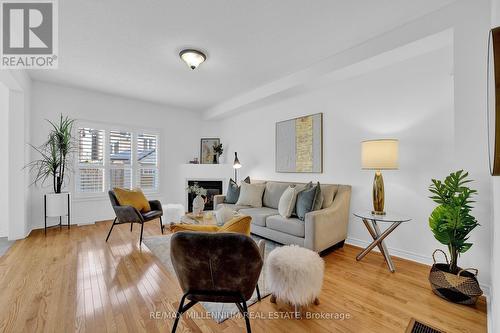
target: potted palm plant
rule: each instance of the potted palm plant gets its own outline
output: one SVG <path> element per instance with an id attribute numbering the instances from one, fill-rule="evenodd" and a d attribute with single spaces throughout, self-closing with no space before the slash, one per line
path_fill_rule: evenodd
<path id="1" fill-rule="evenodd" d="M 223 147 L 222 143 L 218 143 L 220 144 L 214 144 L 212 148 L 213 148 L 214 154 L 214 158 L 213 160 L 214 164 L 219 164 L 219 161 L 220 157 L 223 153 Z"/>
<path id="2" fill-rule="evenodd" d="M 39 158 L 31 162 L 26 166 L 34 176 L 33 184 L 38 184 L 43 185 L 48 182 L 51 182 L 53 192 L 46 195 L 46 216 L 62 216 L 67 214 L 68 194 L 63 192 L 64 185 L 69 177 L 68 174 L 71 170 L 72 162 L 72 154 L 75 150 L 75 146 L 72 134 L 74 120 L 61 115 L 58 122 L 47 121 L 52 126 L 46 141 L 40 146 L 30 145 L 39 156 Z"/>
<path id="3" fill-rule="evenodd" d="M 432 194 L 431 199 L 439 205 L 433 210 L 429 219 L 429 225 L 435 237 L 441 244 L 446 245 L 450 256 L 450 261 L 443 251 L 435 250 L 433 254 L 434 264 L 431 269 L 429 279 L 433 291 L 439 296 L 455 303 L 468 304 L 474 304 L 482 293 L 476 278 L 478 270 L 469 268 L 463 269 L 458 266 L 458 260 L 459 256 L 469 250 L 473 244 L 468 241 L 470 232 L 479 225 L 475 217 L 471 215 L 473 201 L 472 197 L 477 194 L 477 191 L 465 186 L 473 180 L 468 179 L 468 173 L 460 170 L 450 174 L 442 181 L 433 179 L 429 189 Z M 447 263 L 436 263 L 435 254 L 440 251 L 444 254 Z"/>

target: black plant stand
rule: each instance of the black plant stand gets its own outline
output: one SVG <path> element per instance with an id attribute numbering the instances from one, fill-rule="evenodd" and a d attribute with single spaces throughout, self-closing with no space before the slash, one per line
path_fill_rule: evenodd
<path id="1" fill-rule="evenodd" d="M 62 217 L 64 216 L 59 216 L 59 225 L 47 226 L 47 196 L 45 193 L 44 198 L 44 213 L 45 221 L 44 230 L 46 236 L 47 230 L 49 228 L 59 226 L 61 229 L 62 225 Z M 66 214 L 67 220 L 67 228 L 70 229 L 70 193 L 67 193 L 67 216 Z"/>

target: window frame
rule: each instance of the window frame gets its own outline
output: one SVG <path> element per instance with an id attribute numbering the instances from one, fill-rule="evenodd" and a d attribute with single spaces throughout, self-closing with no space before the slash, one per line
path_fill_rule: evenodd
<path id="1" fill-rule="evenodd" d="M 161 156 L 160 152 L 162 136 L 160 130 L 153 128 L 137 127 L 125 125 L 100 122 L 82 120 L 78 120 L 75 124 L 74 129 L 74 136 L 77 141 L 77 147 L 79 138 L 78 131 L 81 128 L 90 128 L 104 131 L 103 156 L 103 165 L 98 167 L 104 169 L 103 188 L 103 192 L 80 192 L 79 185 L 80 168 L 88 167 L 80 165 L 79 160 L 79 152 L 77 151 L 74 161 L 74 175 L 75 179 L 74 184 L 74 190 L 75 198 L 82 199 L 105 198 L 110 187 L 111 182 L 110 169 L 131 169 L 131 184 L 132 188 L 138 187 L 138 173 L 141 168 L 137 158 L 137 140 L 139 134 L 147 134 L 156 136 L 156 166 L 152 168 L 157 169 L 156 189 L 143 189 L 144 194 L 157 195 L 161 193 L 160 179 L 161 161 Z M 127 132 L 131 134 L 131 164 L 118 167 L 112 165 L 110 158 L 110 131 Z"/>

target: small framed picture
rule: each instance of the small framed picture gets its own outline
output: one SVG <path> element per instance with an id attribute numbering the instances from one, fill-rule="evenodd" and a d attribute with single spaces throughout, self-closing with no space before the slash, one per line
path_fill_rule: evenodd
<path id="1" fill-rule="evenodd" d="M 218 157 L 214 150 L 214 146 L 216 146 L 220 144 L 220 139 L 218 138 L 203 138 L 201 139 L 200 148 L 200 163 L 203 164 L 217 164 L 218 162 Z"/>

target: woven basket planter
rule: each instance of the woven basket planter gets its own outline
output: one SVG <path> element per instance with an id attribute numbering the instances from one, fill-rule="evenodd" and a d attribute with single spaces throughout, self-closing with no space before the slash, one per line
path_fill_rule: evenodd
<path id="1" fill-rule="evenodd" d="M 446 254 L 438 249 L 434 251 L 432 256 L 434 263 L 431 268 L 430 272 L 429 279 L 433 292 L 440 297 L 452 302 L 462 304 L 471 305 L 476 303 L 479 297 L 483 294 L 476 277 L 478 273 L 477 269 L 467 268 L 469 269 L 461 269 L 457 274 L 449 273 L 449 262 Z M 442 263 L 436 263 L 435 256 L 436 252 L 441 252 L 445 256 L 446 264 Z M 471 273 L 472 270 L 475 273 Z"/>

